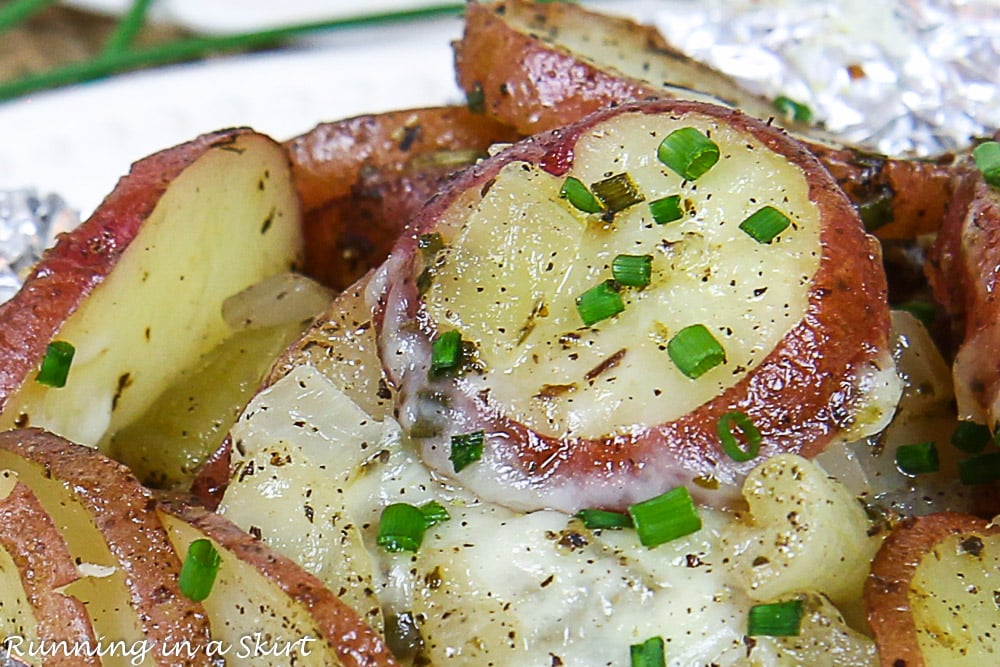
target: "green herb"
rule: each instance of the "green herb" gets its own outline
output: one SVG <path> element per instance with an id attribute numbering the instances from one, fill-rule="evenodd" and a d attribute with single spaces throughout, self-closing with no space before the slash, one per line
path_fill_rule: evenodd
<path id="1" fill-rule="evenodd" d="M 799 636 L 801 629 L 801 623 L 804 612 L 802 600 L 790 600 L 776 603 L 755 605 L 749 610 L 747 636 Z"/>
<path id="2" fill-rule="evenodd" d="M 637 255 L 619 254 L 612 261 L 612 276 L 619 284 L 632 287 L 644 287 L 649 285 L 651 280 L 651 273 L 652 255 Z"/>
<path id="3" fill-rule="evenodd" d="M 190 544 L 178 578 L 178 583 L 181 593 L 191 600 L 197 602 L 206 599 L 212 590 L 216 577 L 221 565 L 221 557 L 210 540 L 206 539 L 197 539 Z"/>
<path id="4" fill-rule="evenodd" d="M 744 462 L 752 460 L 758 455 L 762 440 L 760 432 L 747 415 L 741 412 L 736 411 L 723 414 L 717 422 L 717 433 L 720 439 L 722 447 L 725 453 L 736 462 Z M 745 448 L 741 448 L 733 431 L 734 427 L 739 430 L 742 438 L 745 442 Z"/>
<path id="5" fill-rule="evenodd" d="M 603 529 L 609 529 L 613 530 L 625 528 L 629 528 L 633 526 L 631 518 L 628 514 L 624 513 L 595 509 L 583 509 L 576 513 L 574 516 L 582 521 L 587 528 L 592 530 Z"/>
<path id="6" fill-rule="evenodd" d="M 450 520 L 450 516 L 446 508 L 435 500 L 432 500 L 419 507 L 419 508 L 425 519 L 425 525 L 428 529 L 433 526 L 444 522 Z"/>
<path id="7" fill-rule="evenodd" d="M 772 206 L 764 206 L 746 219 L 740 224 L 739 228 L 761 244 L 769 244 L 783 231 L 790 225 L 790 219 L 783 213 Z"/>
<path id="8" fill-rule="evenodd" d="M 421 234 L 417 237 L 417 243 L 422 256 L 426 262 L 433 260 L 437 253 L 444 248 L 444 244 L 443 239 L 440 233 L 435 232 L 431 233 Z"/>
<path id="9" fill-rule="evenodd" d="M 630 506 L 628 511 L 642 546 L 653 547 L 696 532 L 703 526 L 687 487 L 677 487 L 659 496 Z"/>
<path id="10" fill-rule="evenodd" d="M 665 667 L 664 640 L 659 635 L 648 639 L 640 644 L 631 645 L 630 650 L 630 663 L 631 667 Z"/>
<path id="11" fill-rule="evenodd" d="M 40 369 L 36 377 L 37 382 L 44 385 L 58 388 L 65 387 L 76 348 L 70 343 L 65 341 L 54 341 L 48 344 Z"/>
<path id="12" fill-rule="evenodd" d="M 594 195 L 601 203 L 606 211 L 613 213 L 617 213 L 643 201 L 644 197 L 628 173 L 619 173 L 591 184 L 590 188 Z"/>
<path id="13" fill-rule="evenodd" d="M 703 133 L 692 127 L 686 127 L 677 130 L 668 135 L 661 143 L 658 148 L 657 154 L 660 161 L 686 180 L 696 180 L 712 168 L 717 162 L 720 156 L 719 147 Z"/>
<path id="14" fill-rule="evenodd" d="M 460 332 L 456 330 L 451 330 L 439 334 L 432 342 L 430 375 L 435 377 L 456 369 L 460 366 L 462 358 L 462 341 Z"/>
<path id="15" fill-rule="evenodd" d="M 987 141 L 978 145 L 973 151 L 973 157 L 976 165 L 982 174 L 987 184 L 994 187 L 1000 187 L 1000 143 L 993 141 Z"/>
<path id="16" fill-rule="evenodd" d="M 481 114 L 485 113 L 485 95 L 481 84 L 477 82 L 473 86 L 466 94 L 466 102 L 468 110 L 475 114 Z"/>
<path id="17" fill-rule="evenodd" d="M 912 300 L 898 305 L 894 307 L 898 310 L 908 312 L 919 320 L 925 327 L 929 327 L 933 324 L 937 317 L 937 309 L 936 305 L 928 301 L 918 300 Z"/>
<path id="18" fill-rule="evenodd" d="M 683 212 L 681 206 L 681 195 L 672 195 L 659 199 L 655 200 L 649 203 L 649 209 L 654 221 L 658 224 L 664 224 L 680 220 L 683 216 Z"/>
<path id="19" fill-rule="evenodd" d="M 586 213 L 600 213 L 603 209 L 601 204 L 582 181 L 575 177 L 570 176 L 566 178 L 561 187 L 560 192 L 560 197 L 565 198 L 575 208 Z"/>
<path id="20" fill-rule="evenodd" d="M 724 349 L 707 328 L 701 324 L 695 324 L 680 330 L 668 341 L 667 348 L 668 354 L 674 363 L 683 374 L 692 379 L 696 379 L 713 368 L 725 362 L 726 358 Z"/>
<path id="21" fill-rule="evenodd" d="M 786 96 L 778 96 L 773 103 L 776 110 L 786 118 L 803 123 L 811 123 L 813 116 L 812 110 L 807 105 L 797 102 Z"/>
<path id="22" fill-rule="evenodd" d="M 385 507 L 382 512 L 376 542 L 380 547 L 390 552 L 416 552 L 421 545 L 427 526 L 427 520 L 421 509 L 407 503 L 392 503 Z"/>
<path id="23" fill-rule="evenodd" d="M 988 427 L 982 424 L 970 421 L 960 421 L 951 435 L 950 442 L 957 448 L 965 452 L 974 454 L 982 451 L 993 437 Z"/>
<path id="24" fill-rule="evenodd" d="M 4 32 L 49 6 L 55 4 L 55 0 L 10 0 L 0 6 L 0 35 Z"/>
<path id="25" fill-rule="evenodd" d="M 135 38 L 144 25 L 146 13 L 152 0 L 135 0 L 129 10 L 119 22 L 104 48 L 102 56 L 107 57 L 126 52 L 132 45 Z"/>
<path id="26" fill-rule="evenodd" d="M 894 211 L 893 207 L 894 197 L 892 192 L 887 188 L 878 190 L 877 195 L 863 202 L 856 203 L 856 209 L 867 232 L 872 232 L 894 221 Z"/>
<path id="27" fill-rule="evenodd" d="M 897 448 L 895 459 L 897 468 L 905 474 L 913 475 L 937 472 L 940 467 L 938 451 L 934 442 L 927 442 L 902 445 Z"/>
<path id="28" fill-rule="evenodd" d="M 591 326 L 596 323 L 612 317 L 623 311 L 625 307 L 624 302 L 619 292 L 618 284 L 612 280 L 606 280 L 585 292 L 575 299 L 577 310 L 585 326 Z"/>
<path id="29" fill-rule="evenodd" d="M 452 463 L 454 472 L 459 473 L 469 465 L 481 459 L 484 449 L 485 433 L 481 431 L 452 436 L 450 440 L 451 448 L 449 459 Z"/>

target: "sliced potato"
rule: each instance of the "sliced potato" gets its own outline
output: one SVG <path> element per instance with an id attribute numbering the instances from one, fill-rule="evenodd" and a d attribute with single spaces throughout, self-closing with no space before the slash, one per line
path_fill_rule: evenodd
<path id="1" fill-rule="evenodd" d="M 56 525 L 27 486 L 19 482 L 15 471 L 3 469 L 0 473 L 0 635 L 3 647 L 10 656 L 27 663 L 54 667 L 101 664 L 97 656 L 73 652 L 72 647 L 94 647 L 96 643 L 93 627 L 83 602 L 59 590 L 78 580 L 81 576 Z M 50 647 L 65 641 L 66 650 L 57 651 L 43 660 L 33 653 L 45 641 Z"/>
<path id="2" fill-rule="evenodd" d="M 15 297 L 0 307 L 0 427 L 37 425 L 86 445 L 96 445 L 140 415 L 181 370 L 192 366 L 231 332 L 220 312 L 225 298 L 268 276 L 286 270 L 298 261 L 301 243 L 298 200 L 292 185 L 288 159 L 280 144 L 248 130 L 229 130 L 206 135 L 139 161 L 88 221 L 66 235 L 47 253 Z M 55 340 L 68 341 L 76 350 L 65 387 L 46 386 L 34 380 L 48 344 Z"/>
<path id="3" fill-rule="evenodd" d="M 970 515 L 951 513 L 940 513 L 911 519 L 895 528 L 876 556 L 864 591 L 868 617 L 878 646 L 881 664 L 911 667 L 941 667 L 993 664 L 1000 646 L 997 630 L 997 592 L 1000 588 L 1000 527 Z"/>

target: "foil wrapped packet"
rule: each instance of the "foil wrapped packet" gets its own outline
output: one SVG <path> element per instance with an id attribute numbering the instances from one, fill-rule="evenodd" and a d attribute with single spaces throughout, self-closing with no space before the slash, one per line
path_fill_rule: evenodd
<path id="1" fill-rule="evenodd" d="M 0 304 L 15 294 L 27 274 L 40 257 L 43 251 L 52 244 L 59 233 L 73 228 L 79 221 L 79 215 L 57 194 L 39 195 L 34 189 L 21 189 L 10 191 L 0 191 Z"/>

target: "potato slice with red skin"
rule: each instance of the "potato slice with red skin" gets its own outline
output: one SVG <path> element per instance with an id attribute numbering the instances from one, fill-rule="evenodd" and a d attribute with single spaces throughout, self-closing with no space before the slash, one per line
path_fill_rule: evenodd
<path id="1" fill-rule="evenodd" d="M 684 483 L 704 502 L 719 504 L 731 501 L 738 482 L 753 463 L 736 463 L 723 453 L 715 427 L 722 414 L 740 410 L 750 417 L 762 434 L 761 456 L 786 451 L 812 456 L 845 431 L 869 401 L 856 376 L 875 366 L 896 375 L 887 359 L 889 320 L 877 243 L 865 234 L 853 208 L 816 160 L 805 149 L 784 134 L 744 114 L 713 105 L 662 100 L 603 110 L 568 128 L 535 136 L 463 173 L 449 189 L 430 202 L 414 221 L 412 233 L 402 238 L 369 290 L 378 306 L 376 321 L 381 358 L 398 392 L 400 418 L 406 430 L 421 426 L 421 400 L 431 398 L 440 414 L 434 433 L 419 433 L 424 457 L 443 474 L 455 475 L 447 458 L 451 436 L 484 430 L 486 437 L 483 459 L 457 476 L 484 498 L 521 508 L 550 507 L 571 511 L 592 505 L 619 509 Z M 754 368 L 704 403 L 665 423 L 650 421 L 606 430 L 602 436 L 552 435 L 517 420 L 491 399 L 490 392 L 464 378 L 429 379 L 430 343 L 438 327 L 417 287 L 423 267 L 418 246 L 419 235 L 439 231 L 447 244 L 456 230 L 442 227 L 441 220 L 462 220 L 462 212 L 475 210 L 507 164 L 537 165 L 538 171 L 558 178 L 575 168 L 575 152 L 582 137 L 611 135 L 619 119 L 655 118 L 659 113 L 670 128 L 698 118 L 717 128 L 724 126 L 796 167 L 819 218 L 817 268 L 809 280 L 804 314 Z M 539 367 L 537 382 L 558 381 L 545 379 L 546 369 Z M 516 243 L 492 252 L 518 252 Z M 643 380 L 636 392 L 650 389 Z"/>
<path id="2" fill-rule="evenodd" d="M 46 513 L 55 521 L 75 558 L 80 556 L 87 540 L 103 539 L 115 562 L 112 566 L 121 570 L 128 598 L 143 637 L 154 644 L 153 656 L 160 659 L 158 664 L 209 665 L 211 661 L 204 655 L 186 659 L 158 655 L 162 648 L 176 645 L 183 640 L 208 642 L 211 630 L 202 606 L 181 594 L 177 580 L 182 564 L 168 540 L 165 529 L 152 511 L 155 501 L 126 468 L 91 449 L 38 429 L 25 429 L 0 432 L 0 467 L 14 470 L 39 499 Z M 65 523 L 71 509 L 75 513 L 82 511 L 98 532 L 98 536 L 72 528 L 76 523 Z M 123 637 L 107 637 L 116 641 Z"/>
<path id="3" fill-rule="evenodd" d="M 37 623 L 32 632 L 34 636 L 48 643 L 66 642 L 67 646 L 96 645 L 94 631 L 85 606 L 81 601 L 58 590 L 79 579 L 80 575 L 67 546 L 51 517 L 43 508 L 28 486 L 16 481 L 6 496 L 0 488 L 0 547 L 10 555 L 17 569 L 31 612 Z M 41 663 L 47 667 L 72 667 L 78 665 L 101 665 L 99 658 L 94 655 L 70 655 L 65 652 L 56 652 Z M 16 645 L 7 645 L 15 658 L 22 651 L 26 654 L 29 648 Z M 3 471 L 0 475 L 16 476 L 10 471 Z M 6 482 L 0 479 L 0 487 Z"/>
<path id="4" fill-rule="evenodd" d="M 214 587 L 206 604 L 228 612 L 226 617 L 215 619 L 216 626 L 231 619 L 237 629 L 242 622 L 238 616 L 259 614 L 265 618 L 271 617 L 279 624 L 272 628 L 267 622 L 253 626 L 276 642 L 294 643 L 302 638 L 281 636 L 297 629 L 291 613 L 305 613 L 321 635 L 304 644 L 300 653 L 316 654 L 302 661 L 311 664 L 333 664 L 348 667 L 393 667 L 396 661 L 380 636 L 315 577 L 259 540 L 246 533 L 222 516 L 195 505 L 181 501 L 165 500 L 156 506 L 170 529 L 172 539 L 179 549 L 185 549 L 191 538 L 207 538 L 226 551 L 222 567 L 232 566 L 225 561 L 230 557 L 257 572 L 264 584 L 231 574 L 231 584 L 238 589 L 242 580 L 251 597 L 221 600 L 217 598 L 225 593 Z M 279 603 L 253 597 L 261 587 L 278 589 Z M 242 635 L 231 639 L 232 645 L 239 645 Z M 188 531 L 177 520 L 193 529 Z"/>
<path id="5" fill-rule="evenodd" d="M 920 646 L 919 634 L 932 636 L 947 624 L 936 627 L 933 619 L 916 618 L 914 614 L 915 595 L 933 597 L 939 592 L 933 589 L 917 591 L 914 587 L 914 579 L 924 558 L 938 560 L 934 553 L 947 539 L 957 540 L 957 546 L 943 547 L 948 550 L 942 557 L 954 560 L 951 574 L 960 578 L 963 567 L 983 567 L 985 563 L 979 562 L 986 538 L 1000 534 L 1000 527 L 980 518 L 960 513 L 945 512 L 908 519 L 895 528 L 883 544 L 875 558 L 865 587 L 864 598 L 868 619 L 876 641 L 882 665 L 901 667 L 920 667 L 939 664 L 982 664 L 982 656 L 963 658 L 962 644 L 983 641 L 988 649 L 997 639 L 969 637 L 968 619 L 963 619 L 963 615 L 971 605 L 972 595 L 987 595 L 993 608 L 993 591 L 963 591 L 963 599 L 951 599 L 947 622 L 953 625 L 953 637 L 942 642 L 943 646 L 953 646 L 952 663 L 934 663 L 926 659 Z M 958 587 L 964 589 L 974 585 L 971 579 Z M 963 553 L 972 559 L 970 563 L 962 563 Z M 990 624 L 988 616 L 996 612 L 989 608 L 985 623 Z M 949 604 L 949 599 L 942 599 L 941 604 Z"/>
<path id="6" fill-rule="evenodd" d="M 626 19 L 600 14 L 571 3 L 535 3 L 518 0 L 504 0 L 496 3 L 471 2 L 467 5 L 464 37 L 454 45 L 458 83 L 471 96 L 481 96 L 486 113 L 526 134 L 559 127 L 597 109 L 627 101 L 662 97 L 699 100 L 710 99 L 739 108 L 764 120 L 778 115 L 772 103 L 751 93 L 725 75 L 674 50 L 655 29 Z M 820 133 L 796 124 L 790 124 L 850 196 L 879 238 L 903 238 L 933 232 L 940 226 L 952 185 L 951 159 L 915 160 L 891 159 L 831 143 L 831 137 L 809 138 Z M 498 62 L 495 53 L 516 54 Z"/>

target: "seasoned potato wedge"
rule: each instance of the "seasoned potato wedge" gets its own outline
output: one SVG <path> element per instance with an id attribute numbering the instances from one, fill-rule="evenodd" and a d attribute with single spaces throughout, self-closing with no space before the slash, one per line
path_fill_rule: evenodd
<path id="1" fill-rule="evenodd" d="M 248 130 L 228 130 L 209 134 L 138 161 L 88 221 L 66 235 L 45 255 L 16 296 L 0 307 L 0 427 L 40 426 L 86 445 L 97 445 L 143 412 L 170 382 L 231 333 L 220 312 L 224 299 L 275 273 L 285 271 L 298 261 L 301 242 L 299 204 L 292 185 L 288 157 L 278 143 Z M 57 340 L 71 344 L 75 352 L 65 387 L 44 385 L 35 379 L 49 343 Z"/>
<path id="2" fill-rule="evenodd" d="M 910 519 L 894 529 L 876 556 L 865 589 L 865 599 L 869 621 L 876 640 L 882 665 L 904 665 L 908 667 L 940 667 L 993 664 L 997 650 L 997 627 L 996 592 L 1000 587 L 1000 528 L 982 519 L 957 513 L 940 513 Z"/>

